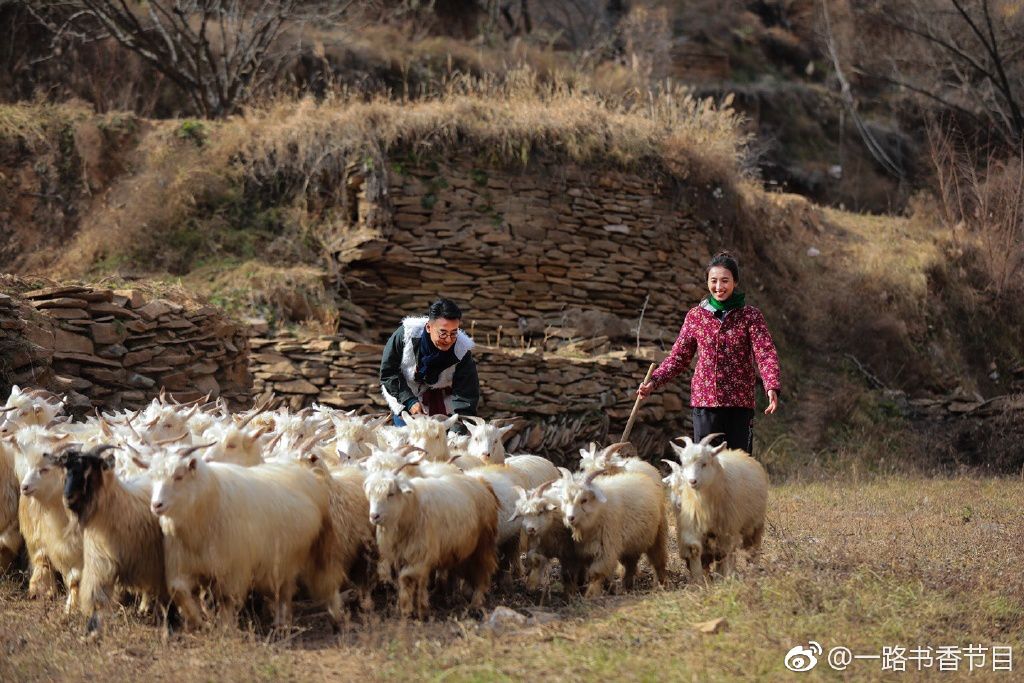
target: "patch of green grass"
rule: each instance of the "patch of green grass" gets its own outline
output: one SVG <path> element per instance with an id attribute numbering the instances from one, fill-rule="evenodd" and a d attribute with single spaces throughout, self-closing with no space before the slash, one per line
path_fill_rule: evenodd
<path id="1" fill-rule="evenodd" d="M 190 141 L 198 147 L 204 146 L 208 140 L 209 134 L 207 125 L 201 121 L 190 119 L 186 119 L 181 122 L 176 135 L 181 139 Z"/>

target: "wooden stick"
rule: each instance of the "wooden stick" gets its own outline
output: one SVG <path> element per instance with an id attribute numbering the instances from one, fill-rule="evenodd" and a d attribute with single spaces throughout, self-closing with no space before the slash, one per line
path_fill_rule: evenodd
<path id="1" fill-rule="evenodd" d="M 640 404 L 642 400 L 638 395 L 637 397 L 623 433 L 619 441 L 623 442 L 627 441 L 630 434 L 636 418 Z M 647 383 L 650 379 L 656 367 L 656 363 L 652 363 L 649 368 L 643 381 L 643 383 Z"/>

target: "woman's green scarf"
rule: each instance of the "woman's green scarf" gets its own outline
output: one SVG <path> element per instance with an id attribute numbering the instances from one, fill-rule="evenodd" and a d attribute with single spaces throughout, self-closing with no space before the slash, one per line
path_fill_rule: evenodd
<path id="1" fill-rule="evenodd" d="M 714 310 L 718 312 L 731 310 L 739 308 L 745 305 L 745 294 L 741 292 L 734 292 L 728 299 L 723 302 L 718 301 L 714 296 L 710 295 L 707 298 L 708 303 Z"/>

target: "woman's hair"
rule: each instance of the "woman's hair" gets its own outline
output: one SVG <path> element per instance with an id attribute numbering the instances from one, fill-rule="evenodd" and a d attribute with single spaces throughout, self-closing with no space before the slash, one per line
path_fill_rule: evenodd
<path id="1" fill-rule="evenodd" d="M 431 304 L 428 310 L 428 319 L 431 321 L 441 318 L 456 320 L 462 320 L 462 310 L 451 300 L 442 298 L 435 301 Z"/>
<path id="2" fill-rule="evenodd" d="M 705 271 L 705 280 L 713 267 L 723 267 L 730 271 L 737 284 L 740 281 L 738 260 L 730 253 L 725 250 L 714 255 L 708 264 Z"/>

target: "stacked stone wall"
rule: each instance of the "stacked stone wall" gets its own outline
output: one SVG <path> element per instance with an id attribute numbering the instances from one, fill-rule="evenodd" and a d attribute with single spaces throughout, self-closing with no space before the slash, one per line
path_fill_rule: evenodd
<path id="1" fill-rule="evenodd" d="M 634 331 L 643 310 L 642 339 L 671 344 L 686 309 L 703 295 L 703 266 L 709 255 L 708 229 L 694 214 L 695 189 L 684 190 L 668 181 L 620 172 L 588 170 L 561 163 L 537 161 L 520 170 L 497 170 L 465 156 L 445 162 L 413 165 L 393 162 L 388 174 L 388 189 L 381 199 L 370 202 L 363 193 L 351 200 L 358 239 L 337 252 L 343 293 L 355 305 L 343 314 L 342 329 L 372 333 L 368 337 L 381 342 L 403 316 L 418 313 L 439 294 L 455 299 L 466 308 L 466 325 L 473 325 L 480 335 L 501 333 L 507 338 L 553 327 L 572 326 L 574 312 L 601 311 L 619 319 L 619 337 Z M 705 193 L 714 201 L 714 188 L 698 188 Z"/>
<path id="2" fill-rule="evenodd" d="M 180 402 L 204 396 L 223 397 L 232 405 L 243 405 L 251 401 L 251 378 L 248 371 L 248 338 L 243 327 L 227 319 L 218 309 L 156 298 L 148 299 L 138 290 L 113 290 L 87 286 L 64 285 L 32 290 L 16 289 L 0 296 L 0 343 L 3 349 L 2 378 L 6 385 L 42 387 L 66 396 L 74 410 L 139 408 L 164 389 Z"/>

